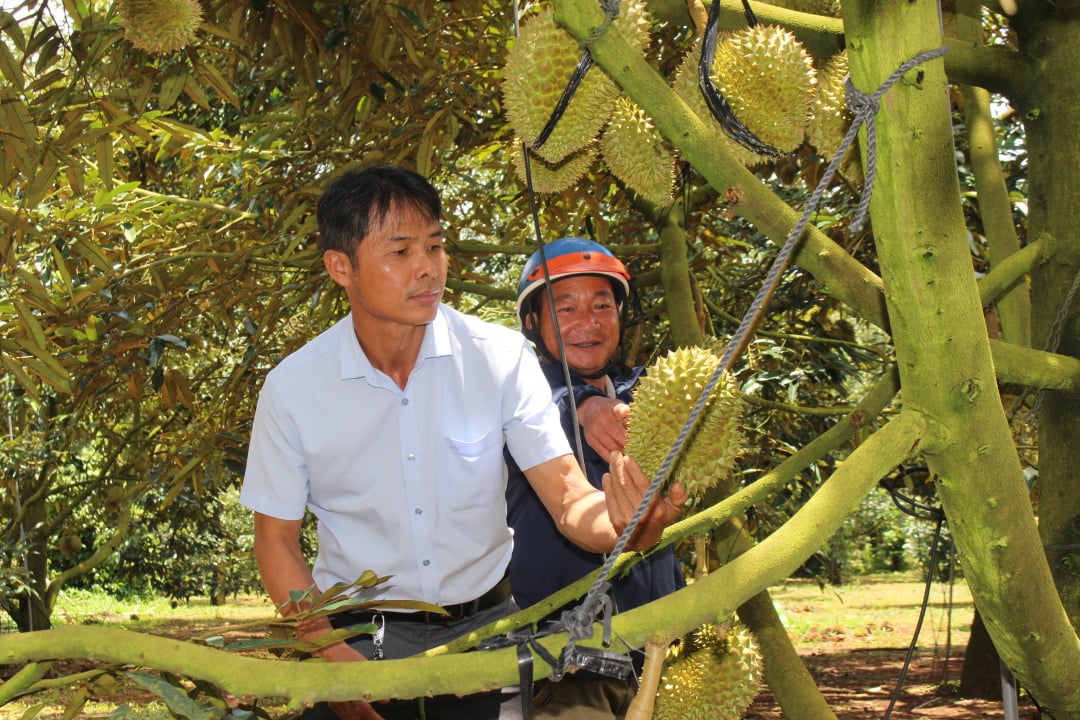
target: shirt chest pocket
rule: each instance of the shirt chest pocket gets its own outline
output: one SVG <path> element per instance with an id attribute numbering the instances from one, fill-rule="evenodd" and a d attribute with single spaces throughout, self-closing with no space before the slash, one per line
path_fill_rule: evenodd
<path id="1" fill-rule="evenodd" d="M 455 510 L 464 510 L 472 508 L 491 508 L 494 503 L 502 501 L 505 489 L 505 472 L 503 464 L 503 436 L 500 427 L 476 437 L 465 439 L 445 436 L 450 449 L 447 455 L 448 465 L 445 469 L 444 481 L 441 485 L 447 505 Z"/>

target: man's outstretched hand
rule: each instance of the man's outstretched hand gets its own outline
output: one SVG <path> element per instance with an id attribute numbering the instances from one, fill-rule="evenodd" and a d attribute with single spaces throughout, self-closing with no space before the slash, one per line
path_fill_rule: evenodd
<path id="1" fill-rule="evenodd" d="M 651 478 L 645 476 L 637 462 L 619 452 L 613 452 L 610 457 L 611 472 L 604 475 L 603 484 L 609 517 L 615 530 L 621 535 L 634 515 L 650 485 Z M 673 483 L 665 496 L 658 492 L 653 498 L 648 508 L 638 523 L 624 550 L 631 551 L 645 551 L 654 547 L 659 541 L 664 529 L 677 520 L 688 498 L 687 493 L 680 483 Z"/>

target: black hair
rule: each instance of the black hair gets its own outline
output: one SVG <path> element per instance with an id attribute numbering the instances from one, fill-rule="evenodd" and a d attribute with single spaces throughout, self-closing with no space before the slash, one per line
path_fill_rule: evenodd
<path id="1" fill-rule="evenodd" d="M 349 170 L 331 182 L 318 201 L 317 214 L 320 236 L 320 245 L 323 251 L 336 250 L 346 253 L 352 261 L 356 261 L 356 248 L 373 226 L 383 222 L 392 207 L 411 209 L 420 213 L 427 219 L 438 220 L 441 216 L 441 201 L 437 191 L 424 177 L 413 171 L 397 166 L 380 165 L 359 169 Z"/>

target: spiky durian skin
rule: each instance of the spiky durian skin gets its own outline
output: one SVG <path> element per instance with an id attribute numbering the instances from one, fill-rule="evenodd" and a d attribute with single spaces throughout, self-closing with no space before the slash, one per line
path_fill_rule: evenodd
<path id="1" fill-rule="evenodd" d="M 553 8 L 544 5 L 539 11 L 522 22 L 519 34 L 507 57 L 503 70 L 503 93 L 506 116 L 511 125 L 532 147 L 546 124 L 572 75 L 582 53 L 579 43 L 555 22 Z M 585 76 L 551 134 L 535 152 L 549 163 L 557 163 L 594 141 L 611 114 L 619 89 L 603 71 L 594 67 Z M 648 16 L 644 0 L 625 2 L 613 25 L 636 49 L 642 49 L 648 40 Z"/>
<path id="2" fill-rule="evenodd" d="M 786 153 L 794 151 L 803 141 L 815 90 L 815 73 L 811 57 L 799 40 L 790 32 L 777 26 L 758 26 L 720 35 L 710 77 L 740 121 L 760 139 Z M 698 87 L 697 70 L 701 55 L 700 40 L 688 55 L 677 72 L 673 89 L 705 123 L 715 123 Z M 744 165 L 753 166 L 769 160 L 745 148 L 725 136 L 724 144 Z"/>
<path id="3" fill-rule="evenodd" d="M 747 629 L 736 622 L 723 634 L 715 624 L 706 625 L 686 638 L 682 650 L 670 658 L 662 677 L 654 708 L 653 720 L 739 720 L 757 695 L 762 674 L 761 658 L 756 641 Z"/>
<path id="4" fill-rule="evenodd" d="M 541 194 L 562 192 L 577 183 L 593 165 L 597 158 L 598 152 L 595 144 L 591 144 L 567 157 L 559 163 L 548 163 L 534 153 L 530 153 L 529 167 L 533 190 Z M 519 138 L 510 148 L 515 174 L 523 184 L 527 183 L 523 148 Z"/>
<path id="5" fill-rule="evenodd" d="M 853 116 L 846 103 L 845 79 L 848 73 L 848 59 L 846 49 L 829 58 L 818 74 L 817 90 L 807 130 L 808 141 L 817 149 L 819 155 L 828 160 L 834 155 L 843 139 L 845 133 Z"/>
<path id="6" fill-rule="evenodd" d="M 674 177 L 675 157 L 647 113 L 629 98 L 621 96 L 617 101 L 611 118 L 600 141 L 601 155 L 609 170 L 629 188 L 646 200 L 657 206 L 665 206 L 670 203 Z"/>
<path id="7" fill-rule="evenodd" d="M 126 38 L 136 47 L 152 53 L 164 53 L 176 51 L 193 43 L 202 20 L 202 8 L 197 0 L 119 0 L 118 5 L 120 24 L 124 29 Z"/>
<path id="8" fill-rule="evenodd" d="M 678 348 L 657 359 L 638 383 L 631 409 L 625 453 L 636 460 L 647 476 L 654 476 L 679 435 L 696 402 L 721 359 L 708 349 L 697 347 Z M 734 379 L 725 373 L 717 383 L 703 411 L 703 416 L 689 437 L 666 482 L 680 482 L 692 497 L 698 497 L 728 477 L 741 450 L 741 416 L 743 403 Z"/>

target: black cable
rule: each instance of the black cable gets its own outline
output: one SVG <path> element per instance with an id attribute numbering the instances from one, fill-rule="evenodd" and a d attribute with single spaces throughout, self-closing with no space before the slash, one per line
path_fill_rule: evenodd
<path id="1" fill-rule="evenodd" d="M 922 602 L 918 619 L 897 684 L 890 699 L 889 705 L 881 720 L 886 720 L 890 717 L 898 698 L 910 666 L 929 602 L 929 596 L 935 568 L 938 543 L 945 517 L 941 515 L 937 521 L 930 555 L 929 564 Z"/>
<path id="2" fill-rule="evenodd" d="M 593 60 L 590 52 L 586 49 L 581 56 L 570 79 L 544 127 L 532 144 L 532 149 L 539 149 L 547 140 L 560 120 L 588 70 L 593 66 Z"/>
<path id="3" fill-rule="evenodd" d="M 715 58 L 718 30 L 720 0 L 714 0 L 710 6 L 702 41 L 701 54 L 698 66 L 698 82 L 703 98 L 713 117 L 720 125 L 727 136 L 744 148 L 762 156 L 778 158 L 785 154 L 780 149 L 766 143 L 759 138 L 738 119 L 730 105 L 716 86 L 711 77 L 712 66 Z M 746 15 L 750 27 L 755 27 L 757 21 L 747 2 L 743 0 Z"/>

